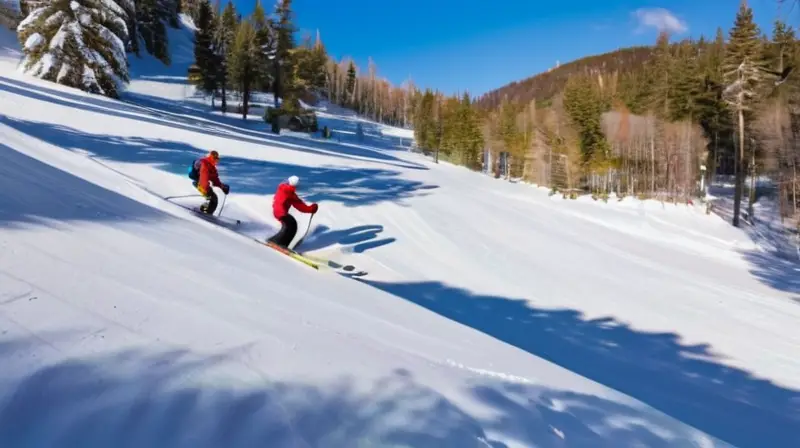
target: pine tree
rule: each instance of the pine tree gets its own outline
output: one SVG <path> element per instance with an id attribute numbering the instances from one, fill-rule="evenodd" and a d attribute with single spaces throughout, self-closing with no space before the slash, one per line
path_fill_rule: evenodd
<path id="1" fill-rule="evenodd" d="M 215 53 L 216 60 L 218 88 L 221 88 L 221 106 L 223 113 L 227 113 L 227 91 L 230 85 L 230 81 L 228 77 L 228 60 L 235 36 L 235 32 L 237 25 L 237 16 L 235 8 L 231 0 L 229 0 L 221 15 L 218 16 L 212 47 Z"/>
<path id="2" fill-rule="evenodd" d="M 698 105 L 696 101 L 702 87 L 702 77 L 696 51 L 694 47 L 690 41 L 686 41 L 680 45 L 677 60 L 676 66 L 673 73 L 673 85 L 671 89 L 673 98 L 670 110 L 671 116 L 670 118 L 675 121 L 686 120 L 692 121 L 696 118 L 699 112 Z"/>
<path id="3" fill-rule="evenodd" d="M 462 125 L 463 125 L 461 150 L 462 156 L 462 163 L 470 169 L 478 169 L 480 165 L 480 159 L 484 145 L 484 141 L 477 113 L 473 107 L 468 93 L 465 92 L 462 97 L 460 105 L 462 114 L 461 115 Z"/>
<path id="4" fill-rule="evenodd" d="M 356 88 L 357 76 L 356 67 L 353 61 L 350 61 L 347 71 L 347 77 L 345 87 L 346 105 L 352 107 L 356 105 L 355 98 L 355 92 Z"/>
<path id="5" fill-rule="evenodd" d="M 580 137 L 580 142 L 582 161 L 587 167 L 591 164 L 604 164 L 609 151 L 608 143 L 602 131 L 601 123 L 602 109 L 601 101 L 589 78 L 581 76 L 570 78 L 564 92 L 564 106 Z"/>
<path id="6" fill-rule="evenodd" d="M 651 73 L 651 81 L 649 91 L 650 99 L 648 107 L 660 117 L 667 118 L 672 115 L 672 100 L 674 95 L 673 90 L 674 82 L 672 78 L 675 73 L 676 64 L 674 64 L 674 60 L 669 42 L 669 34 L 664 31 L 659 34 L 652 60 Z"/>
<path id="7" fill-rule="evenodd" d="M 778 73 L 782 73 L 788 68 L 796 65 L 800 56 L 800 50 L 794 30 L 791 26 L 787 26 L 784 22 L 777 20 L 774 24 L 772 40 L 772 45 L 766 46 L 765 56 L 768 64 L 771 69 Z M 787 97 L 797 92 L 797 82 L 786 82 L 776 87 L 772 93 L 775 97 Z"/>
<path id="8" fill-rule="evenodd" d="M 720 159 L 725 158 L 726 160 L 731 157 L 729 149 L 733 148 L 733 125 L 731 119 L 731 112 L 723 98 L 723 72 L 722 67 L 725 50 L 724 34 L 722 29 L 718 27 L 714 42 L 708 45 L 701 65 L 703 80 L 700 90 L 696 99 L 699 122 L 708 141 L 708 168 L 707 172 L 708 180 L 717 172 Z"/>
<path id="9" fill-rule="evenodd" d="M 137 35 L 134 38 L 142 41 L 147 52 L 168 66 L 171 62 L 169 51 L 169 46 L 166 26 L 164 21 L 171 21 L 175 17 L 175 3 L 171 0 L 136 0 Z"/>
<path id="10" fill-rule="evenodd" d="M 459 105 L 458 98 L 451 97 L 443 102 L 440 114 L 442 133 L 441 137 L 440 150 L 448 157 L 454 155 L 460 143 L 460 135 L 461 127 Z"/>
<path id="11" fill-rule="evenodd" d="M 727 47 L 723 66 L 725 87 L 724 94 L 726 100 L 737 114 L 738 122 L 738 139 L 737 154 L 734 162 L 736 175 L 735 184 L 733 218 L 732 223 L 735 227 L 739 227 L 741 202 L 745 175 L 745 144 L 746 118 L 751 118 L 751 113 L 754 106 L 761 98 L 764 77 L 762 71 L 764 67 L 762 50 L 759 30 L 753 19 L 753 13 L 746 0 L 742 0 L 736 18 L 734 26 L 730 33 L 730 39 Z M 755 147 L 749 150 L 754 151 Z"/>
<path id="12" fill-rule="evenodd" d="M 422 150 L 427 151 L 431 151 L 435 149 L 436 145 L 436 129 L 437 125 L 434 113 L 435 98 L 433 93 L 430 89 L 426 89 L 418 105 L 414 120 L 415 125 L 414 128 L 415 139 Z"/>
<path id="13" fill-rule="evenodd" d="M 242 117 L 246 121 L 249 108 L 249 103 L 253 87 L 256 83 L 259 60 L 259 50 L 255 30 L 249 21 L 243 21 L 238 25 L 233 45 L 230 52 L 228 69 L 231 82 L 242 95 Z"/>
<path id="14" fill-rule="evenodd" d="M 279 0 L 276 9 L 275 14 L 277 18 L 275 22 L 274 27 L 277 39 L 273 61 L 273 67 L 275 79 L 275 84 L 274 91 L 276 106 L 279 100 L 294 93 L 294 89 L 290 82 L 290 76 L 294 71 L 292 56 L 292 51 L 295 47 L 294 34 L 296 30 L 293 21 L 293 14 L 291 8 L 291 0 Z"/>
<path id="15" fill-rule="evenodd" d="M 269 91 L 271 85 L 274 80 L 271 60 L 275 54 L 276 39 L 271 19 L 267 17 L 260 0 L 257 0 L 251 18 L 256 35 L 256 45 L 259 51 L 256 85 L 258 90 Z"/>
<path id="16" fill-rule="evenodd" d="M 28 73 L 46 80 L 115 98 L 119 98 L 119 92 L 129 80 L 125 42 L 128 38 L 125 10 L 112 0 L 63 0 L 44 3 L 32 10 L 16 29 L 25 54 L 23 68 Z"/>
<path id="17" fill-rule="evenodd" d="M 313 47 L 311 49 L 309 65 L 310 84 L 312 88 L 321 94 L 326 95 L 329 88 L 327 81 L 326 69 L 329 58 L 325 46 L 322 41 L 318 31 L 316 37 Z"/>
<path id="18" fill-rule="evenodd" d="M 516 159 L 520 154 L 520 149 L 523 143 L 522 138 L 522 134 L 517 124 L 517 117 L 519 110 L 516 104 L 504 98 L 500 107 L 500 114 L 498 126 L 496 130 L 497 137 L 503 142 L 505 151 L 510 155 Z"/>
<path id="19" fill-rule="evenodd" d="M 219 86 L 218 67 L 217 58 L 213 48 L 213 41 L 216 30 L 216 19 L 209 0 L 202 0 L 198 5 L 197 18 L 195 22 L 196 28 L 194 49 L 195 63 L 197 67 L 197 79 L 196 83 L 202 91 L 208 94 L 212 94 L 212 106 L 214 99 L 213 95 Z"/>

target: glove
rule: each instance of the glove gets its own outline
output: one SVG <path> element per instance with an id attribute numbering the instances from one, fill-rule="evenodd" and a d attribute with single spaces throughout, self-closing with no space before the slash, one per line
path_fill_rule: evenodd
<path id="1" fill-rule="evenodd" d="M 230 188 L 228 184 L 223 184 L 222 186 L 222 190 L 227 196 L 228 192 L 229 194 Z"/>
<path id="2" fill-rule="evenodd" d="M 312 213 L 316 213 L 318 209 L 319 208 L 317 203 L 313 203 L 311 206 Z"/>

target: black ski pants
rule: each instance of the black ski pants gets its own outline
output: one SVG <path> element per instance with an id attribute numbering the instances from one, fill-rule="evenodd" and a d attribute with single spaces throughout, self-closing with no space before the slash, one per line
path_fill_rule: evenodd
<path id="1" fill-rule="evenodd" d="M 218 203 L 218 197 L 212 188 L 208 188 L 208 194 L 204 197 L 206 198 L 206 202 L 200 206 L 200 210 L 205 213 L 213 214 L 217 207 Z"/>
<path id="2" fill-rule="evenodd" d="M 287 214 L 280 219 L 281 225 L 281 229 L 274 236 L 269 239 L 269 241 L 274 243 L 283 247 L 288 247 L 294 238 L 297 232 L 297 223 L 294 217 L 289 214 Z"/>

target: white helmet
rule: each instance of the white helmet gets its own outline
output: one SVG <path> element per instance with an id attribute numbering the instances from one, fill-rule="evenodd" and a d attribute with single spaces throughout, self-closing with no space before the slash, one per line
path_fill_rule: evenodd
<path id="1" fill-rule="evenodd" d="M 299 184 L 299 179 L 297 176 L 293 175 L 288 178 L 288 183 L 292 186 L 297 186 L 298 182 Z"/>

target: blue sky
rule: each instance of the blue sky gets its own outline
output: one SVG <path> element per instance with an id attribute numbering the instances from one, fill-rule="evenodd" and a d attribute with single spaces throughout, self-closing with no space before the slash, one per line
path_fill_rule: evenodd
<path id="1" fill-rule="evenodd" d="M 592 0 L 499 0 L 495 2 L 472 0 L 355 0 L 344 1 L 292 0 L 296 22 L 301 31 L 313 35 L 318 28 L 329 53 L 336 57 L 349 56 L 365 71 L 369 56 L 376 62 L 379 75 L 397 84 L 410 77 L 419 87 L 430 87 L 448 93 L 468 91 L 476 96 L 513 81 L 520 80 L 548 69 L 558 61 L 565 63 L 583 56 L 611 51 L 619 47 L 653 44 L 660 26 L 674 30 L 674 40 L 689 36 L 713 36 L 718 25 L 727 32 L 733 24 L 740 0 L 673 0 L 651 1 L 620 0 L 603 2 Z M 771 34 L 773 20 L 781 18 L 793 26 L 800 25 L 800 5 L 790 8 L 791 0 L 782 5 L 780 0 L 748 0 L 756 19 L 763 32 Z M 243 16 L 252 11 L 255 0 L 233 0 Z M 266 0 L 264 5 L 271 9 L 275 0 Z"/>

